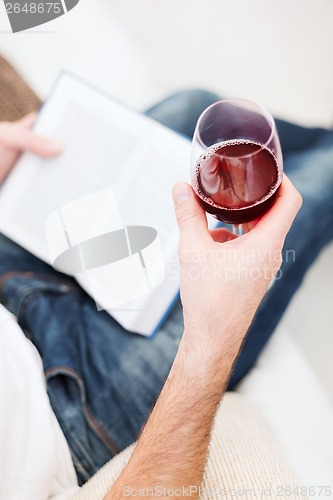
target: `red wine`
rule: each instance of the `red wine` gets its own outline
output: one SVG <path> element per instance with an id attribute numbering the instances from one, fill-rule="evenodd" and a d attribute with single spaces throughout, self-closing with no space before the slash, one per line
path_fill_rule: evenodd
<path id="1" fill-rule="evenodd" d="M 221 221 L 232 224 L 239 224 L 251 221 L 262 216 L 272 206 L 282 179 L 282 173 L 279 168 L 276 158 L 273 153 L 261 144 L 245 140 L 235 140 L 217 144 L 200 157 L 197 163 L 193 184 L 193 188 L 204 210 L 212 214 Z"/>

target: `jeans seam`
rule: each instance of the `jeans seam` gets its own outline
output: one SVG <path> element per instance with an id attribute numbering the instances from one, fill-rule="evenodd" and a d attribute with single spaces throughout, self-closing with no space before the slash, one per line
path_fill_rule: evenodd
<path id="1" fill-rule="evenodd" d="M 84 396 L 81 400 L 81 403 L 85 417 L 91 429 L 96 433 L 99 438 L 108 449 L 114 455 L 118 454 L 121 450 L 119 448 L 109 436 L 102 426 L 96 419 L 88 407 L 85 396 L 85 390 L 83 381 L 80 375 L 73 369 L 64 365 L 60 365 L 47 369 L 45 372 L 46 379 L 55 374 L 63 373 L 74 377 L 78 382 L 82 392 Z"/>
<path id="2" fill-rule="evenodd" d="M 67 287 L 72 291 L 76 290 L 81 293 L 81 289 L 78 284 L 76 287 L 75 284 L 71 283 L 66 276 L 62 277 L 54 276 L 50 274 L 46 273 L 35 273 L 30 271 L 24 272 L 16 271 L 12 271 L 5 274 L 0 277 L 0 297 L 2 294 L 2 290 L 4 286 L 10 279 L 15 278 L 29 278 L 47 280 L 50 282 L 61 285 L 65 285 Z M 45 286 L 40 285 L 40 289 L 45 289 Z M 36 288 L 35 286 L 31 288 Z"/>
<path id="3" fill-rule="evenodd" d="M 56 417 L 65 435 L 73 460 L 76 471 L 78 473 L 84 478 L 84 482 L 87 480 L 96 472 L 95 469 L 94 463 L 91 459 L 91 457 L 82 444 L 76 437 L 75 433 L 72 432 L 67 426 L 66 420 L 63 418 L 61 408 L 59 408 L 57 398 L 52 396 L 49 390 L 48 391 L 51 405 L 54 411 L 55 411 Z M 82 455 L 85 462 L 84 464 L 82 461 Z"/>
<path id="4" fill-rule="evenodd" d="M 37 295 L 43 294 L 43 292 L 58 293 L 64 294 L 70 292 L 82 294 L 81 288 L 73 286 L 71 282 L 64 283 L 65 279 L 63 280 L 59 277 L 43 273 L 40 274 L 29 271 L 27 272 L 9 272 L 0 277 L 0 302 L 4 304 L 5 302 L 4 286 L 10 279 L 17 278 L 47 279 L 52 282 L 61 285 L 65 285 L 67 286 L 66 290 L 56 289 L 58 290 L 52 290 L 45 285 L 41 284 L 37 285 L 29 283 L 22 285 L 15 299 L 12 303 L 12 307 L 8 307 L 17 318 L 22 318 L 25 309 L 31 302 L 33 298 Z"/>
<path id="5" fill-rule="evenodd" d="M 32 272 L 26 272 L 22 273 L 16 272 L 8 272 L 0 277 L 0 299 L 1 303 L 4 303 L 4 299 L 3 288 L 7 281 L 11 279 L 11 278 L 22 277 L 30 277 L 30 278 L 34 276 Z"/>

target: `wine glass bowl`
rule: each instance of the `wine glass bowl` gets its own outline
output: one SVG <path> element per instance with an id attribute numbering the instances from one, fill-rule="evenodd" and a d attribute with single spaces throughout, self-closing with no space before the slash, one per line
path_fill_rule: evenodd
<path id="1" fill-rule="evenodd" d="M 282 180 L 283 161 L 280 143 L 273 117 L 265 108 L 251 101 L 238 99 L 231 99 L 217 102 L 208 107 L 199 117 L 193 137 L 191 166 L 192 172 L 192 185 L 202 207 L 220 221 L 231 224 L 238 225 L 257 219 L 267 212 L 274 202 L 277 192 Z"/>

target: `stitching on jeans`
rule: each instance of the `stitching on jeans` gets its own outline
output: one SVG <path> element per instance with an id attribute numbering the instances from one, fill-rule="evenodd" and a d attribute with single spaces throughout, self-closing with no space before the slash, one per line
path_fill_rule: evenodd
<path id="1" fill-rule="evenodd" d="M 65 275 L 61 277 L 56 275 L 54 275 L 47 273 L 41 273 L 29 271 L 12 271 L 5 274 L 0 277 L 0 289 L 10 278 L 29 278 L 42 279 L 46 279 L 46 278 L 52 282 L 56 282 L 60 284 L 65 284 L 72 285 L 73 289 L 77 289 L 81 291 L 80 287 L 74 283 Z"/>
<path id="2" fill-rule="evenodd" d="M 120 450 L 110 438 L 107 433 L 93 415 L 89 409 L 84 398 L 81 402 L 84 413 L 88 423 L 93 430 L 112 453 L 116 455 Z M 0 298 L 3 299 L 3 287 L 8 280 L 12 278 L 47 278 L 54 282 L 62 283 L 66 280 L 61 280 L 60 277 L 43 274 L 34 273 L 29 271 L 30 272 L 8 272 L 0 278 Z M 40 294 L 48 290 L 43 287 L 39 290 L 38 287 L 35 289 L 27 290 L 22 293 L 22 300 L 18 300 L 20 302 L 17 313 L 17 316 L 22 317 L 26 308 L 27 308 L 36 295 Z M 45 371 L 46 378 L 61 372 L 60 369 L 65 374 L 69 374 L 76 378 L 83 394 L 85 393 L 83 381 L 79 374 L 74 370 L 66 366 L 56 366 Z M 72 286 L 71 291 L 79 291 L 81 294 L 81 288 Z"/>
<path id="3" fill-rule="evenodd" d="M 113 442 L 101 425 L 92 414 L 87 405 L 84 398 L 81 402 L 85 416 L 90 426 L 109 449 L 114 455 L 118 454 L 120 451 L 119 447 Z M 76 371 L 69 367 L 60 365 L 46 370 L 45 373 L 46 379 L 53 375 L 61 374 L 69 374 L 76 378 L 81 388 L 83 394 L 85 394 L 84 384 L 82 378 Z"/>
<path id="4" fill-rule="evenodd" d="M 0 288 L 2 288 L 5 283 L 9 279 L 13 277 L 34 277 L 34 273 L 32 272 L 19 272 L 13 271 L 5 274 L 0 278 Z"/>
<path id="5" fill-rule="evenodd" d="M 64 277 L 54 276 L 47 273 L 35 273 L 30 271 L 24 272 L 9 272 L 0 277 L 0 302 L 4 304 L 5 302 L 4 287 L 8 280 L 15 278 L 21 278 L 41 280 L 49 280 L 50 284 L 61 285 L 65 285 L 69 287 L 68 292 L 83 294 L 82 289 L 77 285 Z M 61 290 L 53 290 L 47 286 L 47 282 L 42 285 L 20 287 L 20 289 L 15 301 L 13 301 L 12 313 L 19 318 L 22 318 L 25 309 L 31 302 L 36 295 L 40 295 L 44 293 L 65 293 Z"/>
<path id="6" fill-rule="evenodd" d="M 4 298 L 3 292 L 3 288 L 6 282 L 10 279 L 16 277 L 21 277 L 19 276 L 28 277 L 33 277 L 33 273 L 31 272 L 25 272 L 21 273 L 17 272 L 8 272 L 0 277 L 0 299 L 2 303 Z"/>
<path id="7" fill-rule="evenodd" d="M 52 392 L 48 391 L 50 402 L 56 415 L 60 425 L 65 435 L 68 434 L 68 443 L 75 467 L 77 474 L 80 474 L 84 480 L 83 482 L 87 481 L 96 471 L 96 468 L 89 454 L 86 450 L 82 444 L 76 437 L 75 433 L 73 433 L 67 425 L 65 420 L 63 419 L 61 411 L 56 398 L 53 397 Z"/>
<path id="8" fill-rule="evenodd" d="M 87 405 L 85 403 L 83 406 L 86 417 L 88 421 L 95 431 L 106 445 L 107 445 L 111 452 L 115 455 L 117 455 L 120 451 L 119 447 L 110 439 L 108 435 L 103 428 L 95 418 L 90 411 Z"/>

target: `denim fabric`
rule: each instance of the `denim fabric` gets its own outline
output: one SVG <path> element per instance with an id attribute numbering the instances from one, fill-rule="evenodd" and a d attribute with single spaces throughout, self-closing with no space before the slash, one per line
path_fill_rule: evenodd
<path id="1" fill-rule="evenodd" d="M 79 482 L 83 483 L 114 455 L 136 439 L 160 392 L 175 356 L 183 330 L 181 305 L 178 301 L 158 333 L 149 339 L 127 332 L 106 313 L 97 311 L 94 301 L 81 290 L 74 280 L 54 270 L 0 234 L 0 297 L 3 304 L 16 315 L 23 330 L 36 346 L 42 356 L 50 401 L 70 447 Z M 296 262 L 284 262 L 282 279 L 278 280 L 267 294 L 253 322 L 230 383 L 229 390 L 247 373 L 270 336 L 309 267 L 320 251 L 333 235 L 333 132 L 321 129 L 307 129 L 280 121 L 276 121 L 285 155 L 285 170 L 303 195 L 303 206 L 286 241 L 286 248 L 296 251 Z M 204 91 L 192 90 L 174 95 L 148 111 L 148 115 L 183 134 L 191 136 L 197 119 L 203 109 L 219 98 L 215 95 Z"/>

